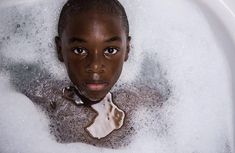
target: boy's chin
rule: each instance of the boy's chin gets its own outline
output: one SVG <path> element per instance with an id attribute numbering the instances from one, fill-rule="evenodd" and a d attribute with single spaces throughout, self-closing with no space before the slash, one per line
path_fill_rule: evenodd
<path id="1" fill-rule="evenodd" d="M 89 99 L 90 103 L 94 103 L 94 104 L 98 102 L 99 102 L 104 99 L 107 94 L 106 92 L 104 93 L 91 93 L 93 94 L 83 93 L 82 96 L 85 97 L 88 101 Z"/>
<path id="2" fill-rule="evenodd" d="M 87 95 L 86 98 L 92 102 L 94 102 L 95 103 L 100 101 L 103 100 L 106 95 L 106 94 L 102 95 L 97 95 L 95 96 L 91 95 Z"/>
<path id="3" fill-rule="evenodd" d="M 102 100 L 103 100 L 110 90 L 106 89 L 108 90 L 97 91 L 87 90 L 86 88 L 80 89 L 79 88 L 75 86 L 75 88 L 76 88 L 81 99 L 84 103 L 93 104 L 100 102 Z"/>

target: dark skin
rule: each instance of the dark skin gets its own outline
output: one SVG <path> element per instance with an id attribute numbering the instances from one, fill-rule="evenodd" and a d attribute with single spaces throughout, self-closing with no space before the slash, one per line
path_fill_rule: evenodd
<path id="1" fill-rule="evenodd" d="M 85 12 L 80 12 L 76 14 L 75 13 L 68 16 L 66 20 L 66 25 L 60 37 L 55 38 L 57 49 L 58 56 L 59 60 L 65 64 L 69 78 L 75 86 L 77 88 L 79 97 L 86 103 L 90 103 L 90 104 L 98 102 L 103 99 L 106 95 L 111 89 L 117 81 L 121 73 L 124 62 L 128 59 L 129 48 L 130 44 L 130 37 L 126 32 L 120 16 L 102 13 L 96 10 L 90 10 Z"/>

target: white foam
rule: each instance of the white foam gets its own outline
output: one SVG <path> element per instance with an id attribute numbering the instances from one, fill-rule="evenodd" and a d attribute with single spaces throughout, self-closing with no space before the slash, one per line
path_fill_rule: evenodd
<path id="1" fill-rule="evenodd" d="M 136 152 L 140 153 L 144 152 L 153 153 L 189 153 L 193 152 L 204 153 L 218 153 L 226 151 L 226 144 L 231 146 L 232 140 L 232 103 L 231 74 L 227 60 L 224 54 L 225 49 L 217 43 L 215 34 L 211 31 L 210 26 L 199 7 L 196 6 L 192 1 L 180 0 L 173 1 L 153 0 L 143 1 L 137 0 L 125 1 L 120 1 L 125 5 L 130 19 L 130 25 L 134 48 L 132 49 L 129 62 L 125 64 L 123 73 L 121 79 L 122 82 L 131 82 L 137 77 L 142 63 L 145 56 L 151 55 L 149 59 L 157 61 L 160 63 L 162 71 L 167 71 L 165 76 L 172 86 L 172 95 L 168 101 L 169 105 L 165 105 L 160 112 L 164 119 L 155 121 L 161 123 L 168 123 L 168 135 L 164 136 L 159 136 L 152 133 L 147 133 L 148 127 L 138 133 L 130 146 L 121 150 L 112 150 L 112 152 Z M 56 76 L 64 76 L 65 72 L 61 72 L 62 66 L 58 66 L 59 63 L 54 61 L 55 57 L 54 48 L 47 44 L 53 44 L 52 36 L 56 34 L 55 29 L 56 22 L 55 17 L 60 12 L 56 9 L 62 2 L 61 0 L 58 4 L 54 1 L 43 1 L 36 6 L 26 3 L 21 5 L 17 10 L 1 9 L 0 26 L 0 37 L 10 36 L 11 40 L 4 40 L 0 46 L 1 54 L 6 58 L 10 58 L 14 61 L 21 60 L 28 62 L 34 62 L 39 59 L 41 66 L 46 68 Z M 55 142 L 48 132 L 48 122 L 44 115 L 24 96 L 16 92 L 10 88 L 6 79 L 1 76 L 0 93 L 0 108 L 2 108 L 0 118 L 0 150 L 5 153 L 18 152 L 26 153 L 53 152 L 63 153 L 84 152 L 110 152 L 109 149 L 97 148 L 87 145 L 79 143 L 73 144 L 59 144 Z M 135 126 L 144 126 L 146 122 L 140 122 L 142 118 L 146 118 L 152 115 L 146 108 L 140 107 Z M 23 20 L 27 22 L 28 27 L 23 28 L 22 32 L 15 34 L 14 29 L 17 24 L 11 24 L 17 19 L 17 23 Z M 25 34 L 28 30 L 30 34 L 30 39 L 26 39 Z M 34 38 L 34 32 L 38 30 L 40 31 Z M 162 127 L 160 123 L 158 127 L 153 127 L 157 130 Z M 30 15 L 24 19 L 25 14 Z M 22 17 L 16 17 L 20 13 Z M 40 10 L 45 7 L 44 11 Z"/>

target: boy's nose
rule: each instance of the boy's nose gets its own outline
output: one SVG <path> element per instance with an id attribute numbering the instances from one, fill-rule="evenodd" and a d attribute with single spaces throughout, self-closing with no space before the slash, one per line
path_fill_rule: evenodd
<path id="1" fill-rule="evenodd" d="M 101 57 L 98 55 L 94 55 L 88 59 L 88 65 L 86 69 L 87 72 L 92 73 L 100 73 L 104 72 L 104 66 L 103 62 L 102 57 Z"/>

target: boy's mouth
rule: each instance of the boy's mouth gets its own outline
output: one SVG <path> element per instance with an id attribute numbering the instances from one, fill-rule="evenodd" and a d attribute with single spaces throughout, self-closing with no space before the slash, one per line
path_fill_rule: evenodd
<path id="1" fill-rule="evenodd" d="M 108 83 L 106 82 L 94 81 L 96 82 L 87 82 L 86 85 L 87 88 L 92 91 L 100 91 L 105 89 L 108 85 Z"/>

